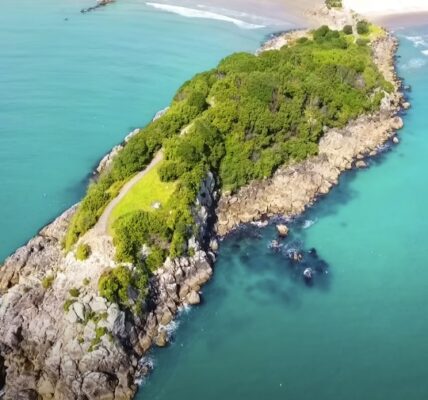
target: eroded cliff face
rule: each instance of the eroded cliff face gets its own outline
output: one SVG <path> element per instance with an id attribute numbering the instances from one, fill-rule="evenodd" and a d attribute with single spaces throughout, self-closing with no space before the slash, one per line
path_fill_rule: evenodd
<path id="1" fill-rule="evenodd" d="M 385 93 L 380 111 L 371 115 L 364 115 L 348 124 L 345 128 L 328 130 L 321 139 L 319 145 L 319 154 L 303 162 L 280 168 L 271 178 L 261 181 L 255 181 L 239 190 L 236 194 L 222 195 L 217 210 L 218 221 L 216 225 L 217 233 L 221 236 L 225 235 L 243 223 L 246 223 L 277 215 L 289 218 L 300 214 L 315 201 L 318 196 L 328 193 L 332 186 L 336 185 L 341 172 L 350 168 L 366 166 L 362 160 L 377 153 L 379 147 L 395 135 L 396 131 L 402 127 L 403 123 L 401 118 L 397 115 L 403 103 L 404 99 L 400 91 L 400 83 L 395 74 L 394 60 L 397 44 L 395 38 L 390 35 L 386 35 L 372 43 L 373 58 L 379 69 L 387 80 L 393 84 L 394 89 L 392 93 Z M 283 37 L 280 41 L 287 41 Z"/>
<path id="2" fill-rule="evenodd" d="M 64 254 L 60 244 L 76 207 L 67 211 L 9 258 L 0 270 L 0 289 L 2 296 L 0 302 L 0 383 L 2 374 L 2 359 L 6 368 L 4 400 L 29 399 L 131 399 L 137 389 L 135 378 L 147 368 L 140 360 L 152 345 L 165 346 L 168 341 L 168 327 L 179 308 L 187 304 L 197 304 L 200 300 L 200 288 L 212 275 L 211 265 L 215 257 L 205 246 L 210 227 L 209 220 L 213 218 L 215 181 L 209 173 L 202 186 L 194 208 L 194 217 L 198 221 L 199 231 L 196 237 L 192 238 L 190 245 L 194 250 L 194 256 L 166 261 L 163 267 L 156 272 L 150 283 L 150 301 L 144 312 L 137 313 L 120 307 L 98 296 L 97 285 L 98 279 L 105 270 L 115 266 L 113 249 L 105 250 L 112 243 L 110 238 L 96 238 L 104 245 L 96 247 L 90 257 L 84 261 L 77 261 L 73 253 Z M 130 300 L 138 298 L 135 294 L 129 293 Z"/>

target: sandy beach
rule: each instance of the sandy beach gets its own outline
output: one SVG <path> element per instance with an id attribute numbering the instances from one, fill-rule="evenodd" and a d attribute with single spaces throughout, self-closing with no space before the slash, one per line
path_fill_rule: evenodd
<path id="1" fill-rule="evenodd" d="M 159 0 L 146 3 L 158 9 L 177 13 L 189 17 L 194 17 L 220 19 L 231 22 L 246 28 L 274 27 L 278 30 L 284 30 L 299 27 L 314 27 L 324 22 L 315 17 L 315 12 L 324 6 L 324 0 L 199 0 Z M 343 0 L 343 4 L 346 9 L 353 10 L 360 14 L 389 27 L 393 27 L 423 24 L 428 18 L 428 0 L 409 0 L 405 2 L 398 0 L 381 0 L 374 2 L 370 0 Z"/>
<path id="2" fill-rule="evenodd" d="M 308 11 L 312 11 L 319 8 L 324 4 L 324 0 L 301 0 L 297 1 L 285 0 L 184 0 L 180 1 L 174 0 L 158 0 L 147 4 L 168 11 L 187 14 L 187 16 L 199 17 L 203 18 L 205 13 L 206 17 L 210 19 L 209 13 L 214 13 L 219 17 L 224 16 L 242 21 L 259 26 L 273 26 L 279 29 L 288 29 L 298 27 L 317 26 L 317 22 L 308 17 Z"/>
<path id="3" fill-rule="evenodd" d="M 396 28 L 402 26 L 421 25 L 428 21 L 428 1 L 424 0 L 409 0 L 405 1 L 399 0 L 382 0 L 378 1 L 366 0 L 343 0 L 344 6 L 370 18 L 371 19 L 389 27 Z"/>

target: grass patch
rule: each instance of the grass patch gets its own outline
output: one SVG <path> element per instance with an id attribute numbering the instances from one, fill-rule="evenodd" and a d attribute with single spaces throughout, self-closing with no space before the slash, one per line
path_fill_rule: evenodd
<path id="1" fill-rule="evenodd" d="M 368 32 L 360 35 L 361 38 L 367 39 L 371 41 L 384 37 L 386 35 L 386 31 L 382 27 L 375 24 L 369 23 L 368 24 Z"/>
<path id="2" fill-rule="evenodd" d="M 111 232 L 113 224 L 117 219 L 126 214 L 137 211 L 154 211 L 153 204 L 160 201 L 161 207 L 165 207 L 169 199 L 176 188 L 176 182 L 163 182 L 161 181 L 158 173 L 161 162 L 145 175 L 140 181 L 135 184 L 127 194 L 117 205 L 112 212 L 109 219 L 109 231 Z"/>
<path id="3" fill-rule="evenodd" d="M 49 276 L 45 276 L 42 280 L 42 287 L 45 289 L 49 289 L 52 285 L 55 279 L 56 278 L 52 275 L 47 275 Z"/>

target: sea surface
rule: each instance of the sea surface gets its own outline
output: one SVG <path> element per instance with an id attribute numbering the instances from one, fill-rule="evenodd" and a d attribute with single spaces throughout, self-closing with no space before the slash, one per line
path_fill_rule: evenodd
<path id="1" fill-rule="evenodd" d="M 175 341 L 169 348 L 154 351 L 150 357 L 156 369 L 142 387 L 137 398 L 154 400 L 217 399 L 346 400 L 426 400 L 428 396 L 428 317 L 428 219 L 427 215 L 428 197 L 428 26 L 397 31 L 400 40 L 398 72 L 413 89 L 408 95 L 413 106 L 404 117 L 405 127 L 399 134 L 401 145 L 390 147 L 370 162 L 370 169 L 346 173 L 336 188 L 299 219 L 290 223 L 291 236 L 281 243 L 281 249 L 274 251 L 268 247 L 276 235 L 274 225 L 263 229 L 248 228 L 226 239 L 221 246 L 213 280 L 203 290 L 203 305 L 184 312 L 175 327 Z M 293 248 L 303 251 L 305 265 L 317 270 L 311 287 L 301 279 L 302 267 L 291 262 L 288 255 Z"/>
<path id="2" fill-rule="evenodd" d="M 0 261 L 34 235 L 40 228 L 82 197 L 91 172 L 101 157 L 124 138 L 130 130 L 145 125 L 157 111 L 168 105 L 177 89 L 196 73 L 213 67 L 224 57 L 235 51 L 255 51 L 271 29 L 263 26 L 263 20 L 257 17 L 216 14 L 217 20 L 200 10 L 189 11 L 192 18 L 148 6 L 144 0 L 122 0 L 83 15 L 80 10 L 94 5 L 96 0 L 1 0 L 0 8 Z"/>
<path id="3" fill-rule="evenodd" d="M 397 30 L 400 41 L 398 69 L 412 90 L 408 95 L 413 106 L 404 117 L 405 127 L 400 133 L 401 145 L 388 147 L 364 170 L 345 173 L 337 187 L 298 220 L 289 223 L 292 233 L 276 250 L 269 247 L 276 235 L 274 225 L 263 229 L 248 226 L 222 242 L 213 280 L 203 290 L 203 305 L 184 311 L 173 329 L 174 341 L 170 348 L 153 351 L 150 357 L 156 369 L 144 383 L 136 398 L 155 400 L 221 399 L 360 400 L 424 400 L 428 398 L 427 362 L 428 254 L 428 177 L 426 165 L 428 150 L 428 26 Z M 190 15 L 147 6 L 144 1 L 124 0 L 89 14 L 80 14 L 79 9 L 94 4 L 85 0 L 2 0 L 0 16 L 0 260 L 35 234 L 38 229 L 80 198 L 97 160 L 133 128 L 143 125 L 160 109 L 167 105 L 178 86 L 194 73 L 211 67 L 231 51 L 255 49 L 271 28 L 254 28 L 244 24 L 259 24 L 254 17 L 239 23 L 213 16 Z M 301 279 L 302 266 L 290 261 L 289 254 L 295 249 L 302 252 L 304 264 L 316 270 L 312 286 Z"/>

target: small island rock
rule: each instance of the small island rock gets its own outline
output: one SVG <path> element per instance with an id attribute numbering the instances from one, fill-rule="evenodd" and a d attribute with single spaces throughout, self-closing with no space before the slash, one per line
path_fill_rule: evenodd
<path id="1" fill-rule="evenodd" d="M 289 232 L 289 228 L 284 224 L 279 224 L 276 226 L 277 232 L 278 230 L 278 235 L 281 237 L 285 237 L 287 236 Z"/>

